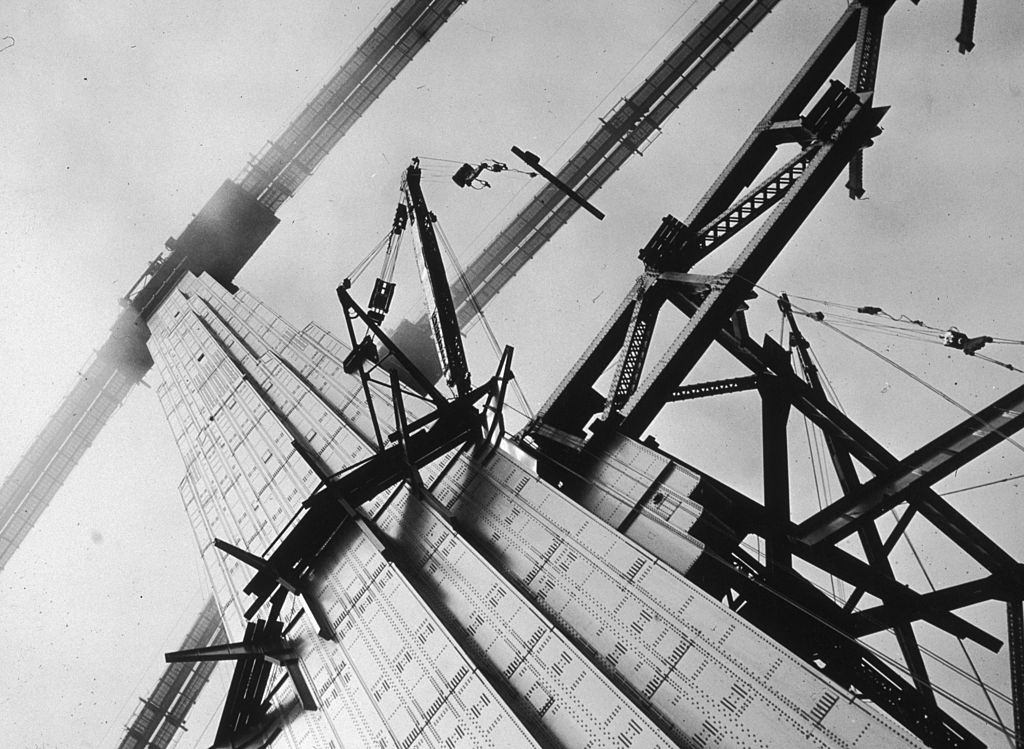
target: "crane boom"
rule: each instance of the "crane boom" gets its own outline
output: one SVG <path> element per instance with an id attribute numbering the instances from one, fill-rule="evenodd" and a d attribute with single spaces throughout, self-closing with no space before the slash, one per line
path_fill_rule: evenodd
<path id="1" fill-rule="evenodd" d="M 433 226 L 436 218 L 428 209 L 420 186 L 421 172 L 417 159 L 406 171 L 404 185 L 408 210 L 415 221 L 420 242 L 420 251 L 417 255 L 427 302 L 431 331 L 447 383 L 462 396 L 470 391 L 470 375 L 460 334 L 458 319 Z"/>
<path id="2" fill-rule="evenodd" d="M 584 200 L 589 200 L 630 157 L 643 151 L 658 134 L 663 123 L 697 87 L 775 7 L 781 0 L 720 0 L 635 91 L 602 120 L 600 126 L 554 176 Z M 530 201 L 490 242 L 466 268 L 464 283 L 452 288 L 459 321 L 464 328 L 479 312 L 582 206 L 553 184 L 544 184 Z M 393 337 L 401 345 L 413 348 L 428 335 L 428 323 L 424 316 L 415 322 L 402 322 Z M 429 361 L 417 360 L 418 365 L 429 367 Z"/>

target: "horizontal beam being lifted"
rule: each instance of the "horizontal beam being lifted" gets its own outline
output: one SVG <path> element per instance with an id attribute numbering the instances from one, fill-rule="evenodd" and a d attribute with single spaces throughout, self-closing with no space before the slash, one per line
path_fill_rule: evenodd
<path id="1" fill-rule="evenodd" d="M 1024 386 L 1021 386 L 965 420 L 845 497 L 835 502 L 802 523 L 798 528 L 799 539 L 807 544 L 834 543 L 858 530 L 885 512 L 895 507 L 921 488 L 929 487 L 1024 427 Z"/>

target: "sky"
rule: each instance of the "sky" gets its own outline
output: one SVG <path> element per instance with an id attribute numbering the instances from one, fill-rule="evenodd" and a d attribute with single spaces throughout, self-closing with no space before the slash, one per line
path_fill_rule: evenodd
<path id="1" fill-rule="evenodd" d="M 0 335 L 0 473 L 6 476 L 103 339 L 118 311 L 117 302 L 171 235 L 176 237 L 224 179 L 237 176 L 250 156 L 284 127 L 390 3 L 275 2 L 12 2 L 0 14 L 0 34 L 16 41 L 0 53 L 0 133 L 2 137 Z M 836 184 L 763 280 L 766 289 L 851 305 L 873 305 L 935 325 L 1012 339 L 1024 337 L 1020 305 L 1024 131 L 1024 13 L 1013 0 L 994 0 L 980 8 L 974 53 L 957 55 L 958 3 L 898 3 L 887 19 L 875 103 L 891 106 L 876 144 L 865 155 L 867 200 L 852 202 Z M 546 166 L 559 166 L 712 4 L 647 0 L 631 3 L 469 0 L 279 212 L 281 224 L 237 280 L 298 326 L 311 319 L 342 332 L 334 288 L 390 227 L 401 171 L 413 156 L 461 161 L 508 160 L 511 144 L 537 153 Z M 106 427 L 0 577 L 0 736 L 17 747 L 110 746 L 163 667 L 162 652 L 176 649 L 208 592 L 177 492 L 182 467 L 153 391 L 152 372 Z M 516 345 L 516 376 L 534 409 L 546 398 L 641 270 L 636 254 L 668 212 L 683 219 L 846 3 L 842 0 L 785 0 L 675 115 L 643 156 L 632 159 L 593 200 L 608 219 L 579 214 L 506 289 L 486 313 L 499 341 Z M 847 412 L 897 455 L 903 456 L 962 419 L 962 412 L 865 351 L 806 319 L 800 321 Z M 754 496 L 760 496 L 756 395 L 742 394 L 668 407 L 653 428 L 667 449 Z M 497 175 L 490 190 L 460 191 L 428 161 L 427 198 L 463 264 L 509 219 L 534 188 L 523 175 Z M 1022 376 L 938 346 L 855 331 L 862 340 L 973 410 L 1020 384 Z M 1023 554 L 1018 483 L 952 495 L 950 501 L 1017 557 Z M 977 571 L 916 521 L 910 533 L 936 584 L 960 582 Z M 943 492 L 1024 472 L 1021 449 L 1003 445 L 937 486 Z M 816 509 L 802 421 L 789 421 L 796 513 Z M 191 720 L 181 746 L 209 745 L 218 707 L 215 688 Z M 395 312 L 417 314 L 421 293 L 409 257 L 401 259 Z M 778 336 L 779 316 L 771 297 L 762 292 L 750 311 L 751 332 Z M 497 362 L 478 326 L 467 335 L 471 364 L 481 381 Z M 1008 693 L 1004 655 L 976 654 L 979 670 L 996 688 Z M 694 372 L 693 381 L 746 374 L 714 353 Z M 1006 624 L 998 607 L 977 606 L 964 613 L 1001 636 Z M 697 270 L 718 273 L 740 252 L 745 236 L 710 257 Z M 908 548 L 894 553 L 898 575 L 926 587 Z M 919 628 L 929 646 L 968 669 L 956 647 Z M 1024 348 L 1008 345 L 985 350 L 1024 369 Z M 949 688 L 980 709 L 985 701 L 978 689 L 949 680 Z M 999 734 L 978 728 L 995 746 Z M 807 301 L 807 309 L 841 310 Z"/>

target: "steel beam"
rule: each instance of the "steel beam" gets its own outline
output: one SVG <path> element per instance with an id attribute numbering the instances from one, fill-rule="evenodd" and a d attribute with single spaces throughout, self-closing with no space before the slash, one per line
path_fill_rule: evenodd
<path id="1" fill-rule="evenodd" d="M 961 54 L 965 54 L 973 50 L 975 45 L 974 40 L 974 30 L 976 18 L 977 4 L 977 0 L 963 0 L 961 19 L 961 24 L 959 32 L 955 39 L 958 43 L 958 50 Z"/>
<path id="2" fill-rule="evenodd" d="M 737 336 L 731 327 L 719 330 L 716 339 L 719 344 L 758 377 L 773 374 L 786 380 L 794 406 L 875 474 L 881 474 L 900 461 L 825 398 L 797 377 L 777 367 L 758 344 L 747 336 Z M 992 574 L 1016 574 L 1017 561 L 930 488 L 923 488 L 907 512 L 918 511 Z M 669 298 L 685 314 L 693 315 L 699 304 L 684 293 L 677 292 Z M 895 536 L 884 545 L 890 548 L 895 542 Z"/>
<path id="3" fill-rule="evenodd" d="M 848 87 L 858 93 L 876 90 L 875 86 L 884 14 L 876 6 L 870 4 L 862 6 L 858 20 L 857 39 L 854 51 L 854 57 Z M 858 199 L 864 196 L 863 177 L 863 149 L 852 158 L 849 169 L 849 179 L 846 186 L 852 199 Z"/>
<path id="4" fill-rule="evenodd" d="M 875 132 L 885 110 L 873 108 L 865 95 L 854 105 L 831 140 L 822 145 L 809 165 L 727 272 L 723 274 L 724 283 L 710 293 L 676 339 L 667 353 L 623 409 L 621 429 L 627 435 L 638 437 L 647 429 L 673 391 L 691 370 L 752 288 L 775 259 L 866 138 Z"/>
<path id="5" fill-rule="evenodd" d="M 867 523 L 902 502 L 908 494 L 932 485 L 1024 427 L 1024 386 L 1021 386 L 962 422 L 862 486 L 805 521 L 799 527 L 800 540 L 808 544 L 834 543 L 861 528 Z"/>
<path id="6" fill-rule="evenodd" d="M 671 396 L 671 401 L 680 401 L 728 393 L 746 391 L 756 389 L 760 381 L 756 376 L 743 377 L 711 381 L 681 386 L 675 389 Z"/>
<path id="7" fill-rule="evenodd" d="M 277 658 L 287 657 L 293 654 L 293 649 L 282 640 L 269 639 L 255 642 L 246 641 L 222 644 L 174 652 L 166 653 L 165 657 L 166 663 L 208 661 L 239 660 L 266 656 Z"/>
<path id="8" fill-rule="evenodd" d="M 663 293 L 656 286 L 642 291 L 633 309 L 626 335 L 626 344 L 621 350 L 618 364 L 614 373 L 605 409 L 606 417 L 623 406 L 636 390 L 637 386 L 640 381 L 644 365 L 658 315 L 665 300 Z"/>
<path id="9" fill-rule="evenodd" d="M 947 612 L 989 600 L 1004 598 L 1007 593 L 1006 581 L 994 576 L 989 576 L 981 579 L 922 594 L 914 602 L 889 602 L 854 613 L 852 631 L 855 636 L 860 637 L 893 627 L 902 622 L 908 623 L 919 620 L 930 614 Z"/>

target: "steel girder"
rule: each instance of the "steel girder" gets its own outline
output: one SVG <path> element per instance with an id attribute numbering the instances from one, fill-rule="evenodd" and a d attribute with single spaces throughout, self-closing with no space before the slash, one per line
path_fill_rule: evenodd
<path id="1" fill-rule="evenodd" d="M 876 76 L 884 12 L 868 5 L 860 15 L 858 21 L 857 40 L 854 52 L 854 60 L 849 81 L 849 88 L 858 93 L 875 91 Z M 849 171 L 849 179 L 846 186 L 850 197 L 855 200 L 863 197 L 865 191 L 863 185 L 863 150 L 856 153 L 850 164 Z"/>
<path id="2" fill-rule="evenodd" d="M 854 620 L 851 629 L 854 634 L 859 637 L 890 628 L 902 623 L 919 620 L 930 614 L 950 611 L 985 601 L 1005 598 L 1006 590 L 1004 582 L 995 576 L 989 576 L 984 578 L 922 594 L 912 603 L 899 604 L 889 603 L 865 609 L 852 614 Z"/>
<path id="3" fill-rule="evenodd" d="M 811 544 L 837 542 L 900 503 L 909 495 L 935 483 L 1024 427 L 1024 385 L 1012 391 L 889 468 L 858 489 L 853 491 L 802 523 L 798 528 L 799 540 Z"/>
<path id="4" fill-rule="evenodd" d="M 724 283 L 709 294 L 662 359 L 623 408 L 620 429 L 626 434 L 638 437 L 647 429 L 671 394 L 702 356 L 720 329 L 726 324 L 752 289 L 855 153 L 875 131 L 885 110 L 871 107 L 869 96 L 861 95 L 836 133 L 836 140 L 824 143 L 751 242 L 722 276 Z"/>
<path id="5" fill-rule="evenodd" d="M 1007 617 L 1009 648 L 1011 690 L 1013 705 L 1014 724 L 1018 732 L 1017 737 L 1017 748 L 1021 747 L 1023 741 L 1021 729 L 1024 725 L 1024 608 L 1020 597 L 1016 597 L 1007 602 Z"/>
<path id="6" fill-rule="evenodd" d="M 738 337 L 730 329 L 720 329 L 715 340 L 741 363 L 756 375 L 775 375 L 785 380 L 793 405 L 873 473 L 881 475 L 900 461 L 865 431 L 801 379 L 779 367 L 761 346 L 747 336 Z M 923 487 L 906 512 L 918 512 L 927 519 L 990 572 L 997 575 L 1016 575 L 1019 565 L 1009 554 L 929 487 Z M 669 298 L 683 313 L 690 314 L 697 308 L 697 301 L 677 292 Z M 885 544 L 890 549 L 896 538 Z"/>
<path id="7" fill-rule="evenodd" d="M 570 433 L 579 432 L 592 415 L 604 409 L 609 417 L 617 418 L 618 404 L 627 393 L 629 398 L 621 409 L 624 433 L 637 435 L 643 431 L 710 343 L 717 329 L 732 315 L 752 289 L 752 282 L 767 268 L 841 170 L 877 130 L 878 122 L 884 111 L 871 108 L 869 95 L 842 99 L 848 90 L 836 83 L 805 117 L 801 115 L 858 39 L 858 31 L 869 14 L 883 16 L 893 3 L 855 3 L 847 8 L 689 216 L 683 227 L 698 227 L 691 241 L 683 242 L 670 267 L 650 270 L 686 270 L 771 207 L 778 207 L 727 274 L 723 274 L 706 299 L 707 309 L 680 336 L 653 376 L 637 389 L 637 375 L 643 363 L 644 338 L 627 348 L 608 399 L 602 398 L 593 391 L 593 384 L 622 348 L 623 340 L 634 340 L 633 306 L 645 291 L 636 286 L 541 411 L 541 422 Z M 803 151 L 740 199 L 741 194 L 769 162 L 782 141 L 802 141 Z M 827 120 L 838 113 L 848 116 L 841 122 Z M 855 60 L 864 68 L 864 53 Z M 858 80 L 870 80 L 870 75 L 858 74 Z"/>

